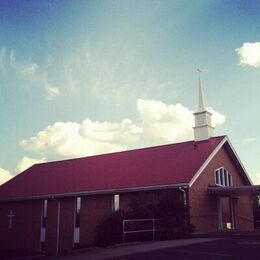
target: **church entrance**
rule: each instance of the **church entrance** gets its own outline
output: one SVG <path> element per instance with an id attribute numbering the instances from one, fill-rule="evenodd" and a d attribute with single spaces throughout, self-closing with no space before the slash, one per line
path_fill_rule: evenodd
<path id="1" fill-rule="evenodd" d="M 232 198 L 230 197 L 219 197 L 218 200 L 218 229 L 221 230 L 229 230 L 234 229 L 234 225 L 233 210 Z"/>

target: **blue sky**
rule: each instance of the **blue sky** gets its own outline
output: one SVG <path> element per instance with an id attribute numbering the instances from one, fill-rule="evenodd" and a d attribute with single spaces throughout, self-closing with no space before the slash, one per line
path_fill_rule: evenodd
<path id="1" fill-rule="evenodd" d="M 33 163 L 115 151 L 192 139 L 193 111 L 197 110 L 197 66 L 203 70 L 202 81 L 207 103 L 214 111 L 215 135 L 228 135 L 253 180 L 260 183 L 260 166 L 258 162 L 260 151 L 260 109 L 259 105 L 260 91 L 259 85 L 260 79 L 260 1 L 172 1 L 134 0 L 78 1 L 10 0 L 0 2 L 0 108 L 1 130 L 0 173 L 3 179 L 15 175 Z"/>

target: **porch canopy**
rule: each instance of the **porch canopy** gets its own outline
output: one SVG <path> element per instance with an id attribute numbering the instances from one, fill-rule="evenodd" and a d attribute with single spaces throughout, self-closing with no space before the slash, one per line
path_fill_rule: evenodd
<path id="1" fill-rule="evenodd" d="M 208 187 L 208 193 L 213 195 L 220 196 L 256 196 L 260 195 L 260 185 L 252 185 L 248 186 L 230 187 L 211 186 Z"/>

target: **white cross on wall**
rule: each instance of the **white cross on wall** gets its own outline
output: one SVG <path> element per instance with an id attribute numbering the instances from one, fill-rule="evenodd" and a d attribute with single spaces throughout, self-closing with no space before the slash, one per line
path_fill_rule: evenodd
<path id="1" fill-rule="evenodd" d="M 8 216 L 9 218 L 9 229 L 13 228 L 12 227 L 13 221 L 13 217 L 15 217 L 14 213 L 13 215 L 13 210 L 10 210 L 10 212 Z"/>

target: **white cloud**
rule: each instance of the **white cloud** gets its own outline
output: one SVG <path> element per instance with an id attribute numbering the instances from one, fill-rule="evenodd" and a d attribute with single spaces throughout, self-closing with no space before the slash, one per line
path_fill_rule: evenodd
<path id="1" fill-rule="evenodd" d="M 32 158 L 28 157 L 23 157 L 18 163 L 16 167 L 16 172 L 19 173 L 25 170 L 33 165 L 37 163 L 41 163 L 46 161 L 46 159 L 45 158 L 39 159 Z"/>
<path id="2" fill-rule="evenodd" d="M 35 63 L 31 64 L 30 64 L 26 67 L 21 70 L 21 73 L 24 75 L 33 75 L 36 71 L 38 67 L 39 66 Z"/>
<path id="3" fill-rule="evenodd" d="M 207 110 L 212 113 L 212 123 L 213 127 L 218 126 L 216 125 L 221 125 L 225 122 L 226 118 L 225 115 L 221 114 L 213 109 L 212 107 L 207 107 Z"/>
<path id="4" fill-rule="evenodd" d="M 45 86 L 47 93 L 47 97 L 45 97 L 49 100 L 51 100 L 55 98 L 55 97 L 60 95 L 60 89 L 57 87 L 51 85 L 47 82 L 46 82 Z"/>
<path id="5" fill-rule="evenodd" d="M 260 185 L 260 173 L 255 173 L 257 174 L 252 175 L 252 180 L 255 185 Z"/>
<path id="6" fill-rule="evenodd" d="M 247 42 L 248 43 L 243 43 L 242 47 L 238 48 L 235 50 L 238 56 L 239 56 L 240 64 L 241 65 L 247 65 L 252 66 L 256 68 L 260 66 L 260 42 L 251 43 Z"/>
<path id="7" fill-rule="evenodd" d="M 0 185 L 6 182 L 12 178 L 13 177 L 9 171 L 2 168 L 0 168 Z"/>
<path id="8" fill-rule="evenodd" d="M 143 137 L 146 144 L 151 144 L 180 141 L 190 139 L 192 138 L 192 127 L 194 122 L 194 118 L 192 113 L 189 109 L 185 107 L 180 104 L 174 105 L 167 105 L 160 101 L 138 99 L 137 104 L 137 109 L 139 113 L 142 123 L 143 133 Z"/>
<path id="9" fill-rule="evenodd" d="M 193 132 L 192 127 L 194 124 L 194 117 L 192 111 L 180 104 L 172 105 L 167 105 L 160 101 L 138 99 L 137 104 L 137 109 L 139 116 L 138 122 L 134 122 L 129 119 L 125 119 L 120 122 L 103 122 L 93 121 L 88 118 L 80 123 L 74 122 L 57 122 L 38 132 L 36 136 L 22 140 L 19 144 L 25 149 L 34 152 L 42 157 L 46 157 L 48 160 L 84 156 L 119 151 L 139 147 L 187 140 L 193 138 Z M 215 111 L 211 108 L 213 115 L 213 121 L 214 125 L 219 124 L 223 124 L 225 120 L 225 116 Z"/>
<path id="10" fill-rule="evenodd" d="M 25 148 L 32 151 L 46 156 L 49 158 L 66 158 L 90 155 L 108 152 L 113 152 L 127 149 L 127 145 L 132 141 L 134 142 L 138 140 L 138 136 L 140 131 L 138 127 L 132 124 L 131 120 L 124 120 L 118 123 L 101 122 L 94 122 L 89 119 L 85 119 L 81 124 L 74 122 L 69 122 L 65 123 L 61 122 L 57 122 L 47 127 L 43 130 L 39 132 L 36 136 L 20 142 L 20 145 Z"/>

